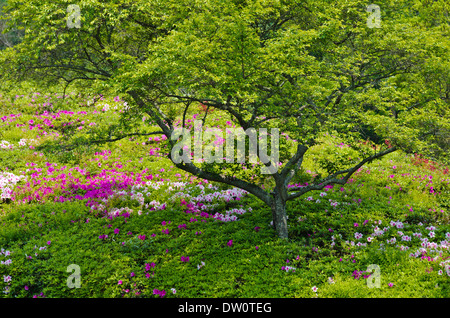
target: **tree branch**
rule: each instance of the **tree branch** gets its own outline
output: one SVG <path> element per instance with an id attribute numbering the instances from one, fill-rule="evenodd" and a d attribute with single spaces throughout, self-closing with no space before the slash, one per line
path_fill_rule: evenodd
<path id="1" fill-rule="evenodd" d="M 244 190 L 249 192 L 257 197 L 270 206 L 272 199 L 268 193 L 258 186 L 235 177 L 223 177 L 217 173 L 204 171 L 196 166 L 192 163 L 186 163 L 182 162 L 174 165 L 183 170 L 201 178 L 213 181 L 224 183 Z M 170 159 L 170 153 L 169 156 Z"/>
<path id="2" fill-rule="evenodd" d="M 291 200 L 300 196 L 312 190 L 319 190 L 323 189 L 326 185 L 333 184 L 339 184 L 343 185 L 347 182 L 351 175 L 359 169 L 363 165 L 374 160 L 397 150 L 396 146 L 381 152 L 377 153 L 361 161 L 360 163 L 353 167 L 348 169 L 336 172 L 325 178 L 316 183 L 303 187 L 293 187 L 288 189 L 289 191 L 293 191 L 301 189 L 301 190 L 288 196 L 287 200 Z M 335 177 L 343 174 L 346 174 L 343 178 L 339 179 Z"/>

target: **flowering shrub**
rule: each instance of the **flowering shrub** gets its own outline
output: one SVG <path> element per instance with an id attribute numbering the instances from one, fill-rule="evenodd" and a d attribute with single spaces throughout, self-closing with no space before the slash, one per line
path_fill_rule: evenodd
<path id="1" fill-rule="evenodd" d="M 12 173 L 4 172 L 5 173 L 0 172 L 0 201 L 6 199 L 11 199 L 14 186 L 20 182 L 22 180 L 26 179 L 26 176 L 18 176 Z"/>

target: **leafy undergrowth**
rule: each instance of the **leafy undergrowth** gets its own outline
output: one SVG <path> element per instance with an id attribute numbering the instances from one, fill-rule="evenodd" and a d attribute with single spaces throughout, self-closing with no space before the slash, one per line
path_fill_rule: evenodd
<path id="1" fill-rule="evenodd" d="M 278 240 L 271 224 L 271 211 L 246 191 L 225 187 L 192 177 L 177 169 L 164 156 L 164 136 L 130 138 L 94 150 L 53 155 L 36 149 L 47 141 L 88 131 L 94 135 L 95 127 L 117 119 L 125 104 L 117 97 L 92 106 L 68 104 L 54 97 L 58 109 L 51 109 L 50 97 L 41 95 L 29 97 L 18 95 L 10 106 L 16 113 L 1 113 L 0 159 L 0 285 L 4 297 L 450 297 L 450 269 L 449 180 L 448 169 L 399 152 L 362 167 L 344 187 L 337 186 L 310 193 L 287 205 L 290 240 Z M 316 163 L 330 161 L 330 155 L 347 146 L 337 136 L 324 136 L 323 142 L 309 151 L 301 174 L 294 179 L 296 184 L 305 184 L 318 174 L 323 174 L 326 167 L 314 167 Z M 367 269 L 374 264 L 378 272 Z M 352 156 L 350 149 L 345 155 Z"/>

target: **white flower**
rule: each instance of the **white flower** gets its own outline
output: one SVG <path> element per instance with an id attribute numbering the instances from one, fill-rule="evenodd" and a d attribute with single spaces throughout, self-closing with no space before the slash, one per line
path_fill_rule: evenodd
<path id="1" fill-rule="evenodd" d="M 437 248 L 437 243 L 433 242 L 429 242 L 431 243 L 427 243 L 427 247 L 433 249 Z"/>
<path id="2" fill-rule="evenodd" d="M 429 235 L 431 238 L 435 237 L 435 233 L 432 231 L 430 231 Z"/>
<path id="3" fill-rule="evenodd" d="M 312 289 L 313 292 L 317 292 L 318 288 L 315 286 L 313 286 Z"/>
<path id="4" fill-rule="evenodd" d="M 387 240 L 386 239 L 387 243 L 392 244 L 396 242 L 396 238 L 395 237 L 393 238 L 389 239 L 391 240 Z"/>
<path id="5" fill-rule="evenodd" d="M 287 272 L 291 271 L 295 272 L 296 268 L 295 267 L 287 266 L 283 266 L 281 269 Z"/>

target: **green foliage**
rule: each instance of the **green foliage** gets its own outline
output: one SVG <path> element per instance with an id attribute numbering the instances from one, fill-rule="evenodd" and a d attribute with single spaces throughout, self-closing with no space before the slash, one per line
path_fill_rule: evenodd
<path id="1" fill-rule="evenodd" d="M 423 213 L 424 219 L 415 217 L 399 208 L 389 208 L 377 203 L 387 198 L 385 192 L 363 191 L 381 180 L 376 171 L 395 165 L 398 174 L 411 169 L 405 158 L 399 156 L 370 165 L 370 173 L 358 173 L 355 177 L 362 186 L 350 184 L 343 190 L 331 188 L 324 197 L 314 193 L 312 202 L 304 199 L 288 204 L 290 241 L 273 240 L 274 230 L 270 225 L 270 211 L 252 197 L 245 198 L 241 205 L 254 208 L 252 212 L 242 216 L 239 221 L 226 223 L 210 220 L 206 222 L 189 222 L 190 216 L 171 203 L 164 211 L 145 211 L 140 215 L 134 214 L 129 217 L 104 218 L 93 214 L 83 201 L 60 203 L 30 204 L 9 209 L 1 219 L 0 246 L 11 251 L 12 264 L 0 267 L 0 275 L 11 275 L 10 296 L 29 297 L 42 293 L 47 297 L 154 297 L 153 289 L 166 290 L 166 297 L 315 297 L 310 287 L 318 286 L 318 297 L 449 297 L 445 276 L 436 273 L 443 268 L 438 261 L 432 262 L 409 257 L 408 252 L 385 243 L 385 239 L 397 237 L 395 226 L 365 247 L 353 246 L 346 242 L 357 241 L 352 235 L 357 231 L 366 237 L 373 232 L 373 222 L 382 220 L 382 227 L 392 220 L 402 220 L 406 225 L 402 233 L 409 235 L 437 221 L 430 213 Z M 381 288 L 368 288 L 364 278 L 355 279 L 352 275 L 355 271 L 365 271 L 370 264 L 377 264 L 381 269 Z M 81 287 L 72 289 L 66 286 L 70 273 L 65 271 L 70 264 L 78 264 L 81 270 Z M 445 239 L 444 234 L 450 231 L 447 222 L 439 225 L 436 234 L 437 241 Z M 117 207 L 136 207 L 132 200 L 111 200 L 111 205 Z M 168 200 L 167 189 L 162 187 L 151 197 L 162 202 Z M 396 197 L 391 202 L 410 202 L 414 192 Z M 295 267 L 296 271 L 287 273 L 280 268 L 287 265 Z M 145 271 L 145 264 L 156 263 L 149 271 Z M 335 207 L 330 206 L 329 200 L 341 202 Z M 181 262 L 181 256 L 189 256 L 189 262 Z M 160 234 L 165 227 L 170 230 L 168 235 Z M 186 229 L 176 226 L 183 223 L 188 225 Z M 193 196 L 199 192 L 185 190 Z M 230 239 L 234 240 L 232 246 L 226 246 Z M 413 242 L 410 247 L 412 252 L 417 244 Z M 218 212 L 230 207 L 217 207 Z M 176 289 L 176 295 L 170 292 L 171 287 Z M 146 235 L 145 240 L 140 239 L 139 235 Z M 380 249 L 380 243 L 384 243 L 385 248 Z M 108 238 L 98 239 L 101 234 Z M 197 269 L 202 261 L 206 264 Z M 171 222 L 163 226 L 162 221 Z M 329 276 L 335 283 L 329 283 Z"/>
<path id="2" fill-rule="evenodd" d="M 2 297 L 30 297 L 42 293 L 47 297 L 158 297 L 152 290 L 166 290 L 166 297 L 449 297 L 447 249 L 428 251 L 426 255 L 410 256 L 423 246 L 414 232 L 438 242 L 448 240 L 450 213 L 448 168 L 449 152 L 449 57 L 448 0 L 379 1 L 382 19 L 381 28 L 368 28 L 365 1 L 181 1 L 112 1 L 80 0 L 81 29 L 67 27 L 67 0 L 9 0 L 5 7 L 1 1 L 0 30 L 7 26 L 1 37 L 15 44 L 7 49 L 0 40 L 0 117 L 16 115 L 0 122 L 0 138 L 14 145 L 13 149 L 0 149 L 0 171 L 29 177 L 15 185 L 13 199 L 0 200 L 0 260 L 12 259 L 10 264 L 0 264 Z M 205 126 L 225 129 L 233 125 L 280 129 L 280 160 L 284 166 L 300 143 L 309 147 L 291 183 L 311 183 L 337 171 L 351 167 L 366 157 L 393 145 L 403 149 L 361 167 L 343 187 L 334 185 L 287 203 L 289 240 L 274 240 L 271 210 L 253 195 L 231 202 L 219 202 L 213 212 L 223 213 L 230 208 L 253 208 L 235 222 L 224 222 L 184 212 L 180 199 L 202 194 L 196 184 L 207 184 L 177 168 L 169 161 L 170 142 L 149 139 L 157 129 L 191 123 L 193 118 L 205 119 Z M 143 194 L 143 200 L 133 194 L 145 192 L 140 188 L 124 188 L 125 195 L 112 194 L 103 202 L 108 209 L 125 209 L 131 216 L 108 217 L 87 207 L 88 199 L 54 202 L 61 195 L 86 195 L 86 189 L 73 187 L 105 171 L 136 176 L 147 168 L 154 181 L 169 180 L 189 183 L 174 200 L 167 184 Z M 270 190 L 276 181 L 258 172 L 261 164 L 199 164 L 203 171 L 239 178 Z M 367 288 L 366 278 L 353 276 L 375 263 L 381 268 L 381 288 Z M 68 265 L 77 263 L 81 270 L 81 289 L 67 287 Z M 70 169 L 71 175 L 64 185 L 53 176 L 47 163 Z M 154 210 L 144 206 L 154 201 L 168 204 L 164 210 Z M 381 235 L 374 235 L 374 227 L 386 228 Z M 220 191 L 229 187 L 215 184 Z M 392 222 L 403 222 L 399 229 Z M 296 267 L 287 273 L 286 266 Z"/>
<path id="3" fill-rule="evenodd" d="M 163 5 L 158 1 L 117 1 L 113 2 L 79 1 L 81 29 L 67 27 L 68 14 L 66 1 L 43 2 L 38 0 L 31 2 L 10 0 L 4 10 L 6 20 L 28 30 L 21 43 L 1 53 L 5 77 L 23 76 L 43 82 L 75 85 L 96 94 L 106 89 L 125 94 L 133 90 L 138 91 L 143 99 L 159 105 L 158 111 L 148 103 L 137 106 L 136 100 L 129 98 L 130 111 L 123 114 L 122 126 L 128 130 L 139 129 L 132 123 L 145 113 L 170 119 L 181 115 L 188 104 L 202 102 L 214 109 L 233 110 L 230 114 L 255 127 L 276 127 L 302 143 L 312 145 L 320 132 L 335 130 L 341 133 L 369 137 L 377 143 L 386 139 L 410 152 L 420 152 L 447 160 L 448 130 L 448 88 L 441 84 L 448 82 L 448 14 L 448 3 L 436 0 L 431 7 L 424 1 L 380 1 L 382 24 L 380 28 L 370 28 L 367 24 L 368 14 L 364 1 L 308 1 L 302 4 L 272 1 L 231 2 L 227 1 L 173 1 Z M 108 136 L 108 129 L 104 126 L 96 132 L 96 137 L 102 139 L 101 130 Z M 255 125 L 264 116 L 268 120 Z M 77 145 L 86 141 L 79 139 Z"/>

